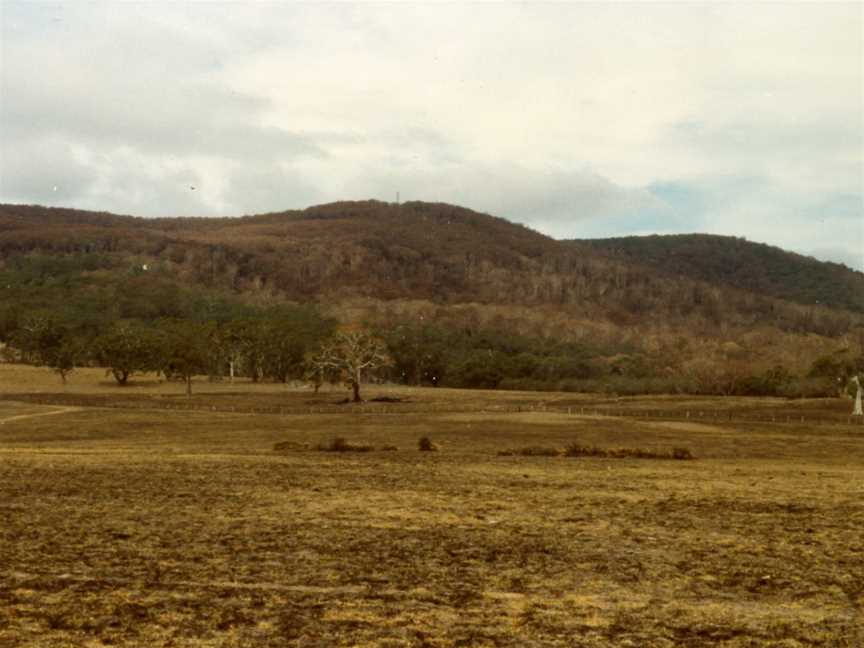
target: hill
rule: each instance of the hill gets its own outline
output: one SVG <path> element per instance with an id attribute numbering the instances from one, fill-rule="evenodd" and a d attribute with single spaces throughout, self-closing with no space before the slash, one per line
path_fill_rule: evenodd
<path id="1" fill-rule="evenodd" d="M 643 264 L 671 275 L 696 278 L 713 283 L 734 286 L 753 292 L 804 304 L 818 304 L 864 313 L 864 274 L 850 269 L 844 265 L 822 261 L 761 243 L 750 242 L 742 238 L 702 234 L 684 235 L 657 235 L 576 241 L 579 246 L 587 246 L 609 257 Z"/>
<path id="2" fill-rule="evenodd" d="M 702 235 L 559 242 L 520 225 L 452 205 L 412 202 L 399 205 L 367 201 L 335 203 L 300 210 L 237 218 L 145 219 L 73 210 L 11 205 L 0 206 L 0 258 L 7 259 L 18 254 L 111 255 L 115 261 L 147 259 L 151 268 L 170 269 L 172 276 L 190 285 L 224 289 L 240 294 L 265 293 L 299 301 L 335 294 L 388 299 L 427 299 L 439 303 L 557 304 L 581 307 L 592 316 L 637 320 L 648 311 L 673 321 L 721 298 L 715 306 L 747 310 L 747 303 L 762 297 L 864 313 L 864 275 L 839 266 L 737 239 Z M 767 302 L 755 306 L 756 312 L 777 310 Z"/>
<path id="3" fill-rule="evenodd" d="M 371 325 L 405 354 L 401 375 L 420 382 L 433 374 L 418 350 L 435 348 L 455 384 L 497 386 L 507 376 L 523 386 L 547 385 L 563 376 L 661 380 L 652 390 L 681 389 L 677 377 L 719 385 L 718 375 L 767 372 L 780 365 L 802 376 L 820 356 L 864 345 L 863 275 L 764 246 L 744 245 L 715 237 L 684 239 L 676 265 L 663 258 L 666 243 L 649 236 L 643 248 L 637 242 L 557 241 L 518 224 L 451 205 L 416 202 L 401 204 L 362 201 L 334 203 L 305 209 L 237 218 L 152 219 L 36 206 L 0 205 L 0 343 L 34 313 L 59 313 L 83 335 L 91 339 L 116 320 L 138 320 L 152 324 L 165 317 L 227 323 L 281 304 L 314 304 L 328 318 Z M 822 291 L 818 305 L 809 299 L 815 291 Z"/>

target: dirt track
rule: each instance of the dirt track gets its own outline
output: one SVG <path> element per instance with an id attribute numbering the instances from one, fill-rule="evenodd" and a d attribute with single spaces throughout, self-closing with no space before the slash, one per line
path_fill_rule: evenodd
<path id="1" fill-rule="evenodd" d="M 31 413 L 25 414 L 15 415 L 3 418 L 0 418 L 0 425 L 10 422 L 15 421 L 38 417 L 57 415 L 81 410 L 81 407 L 63 407 L 52 411 Z"/>

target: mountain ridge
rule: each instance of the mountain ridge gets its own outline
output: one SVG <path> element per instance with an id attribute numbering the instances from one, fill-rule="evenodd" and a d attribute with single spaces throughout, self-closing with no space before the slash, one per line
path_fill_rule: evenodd
<path id="1" fill-rule="evenodd" d="M 824 261 L 764 243 L 752 242 L 740 237 L 694 233 L 690 234 L 656 235 L 573 240 L 569 243 L 587 245 L 610 257 L 631 260 L 672 275 L 683 275 L 712 282 L 725 284 L 804 304 L 826 304 L 858 312 L 864 312 L 864 273 L 840 263 Z"/>
<path id="2" fill-rule="evenodd" d="M 864 274 L 837 263 L 820 261 L 763 244 L 732 237 L 703 234 L 557 240 L 506 219 L 443 203 L 410 202 L 397 204 L 369 200 L 336 202 L 306 208 L 239 217 L 149 218 L 73 209 L 0 204 L 0 255 L 38 251 L 58 253 L 105 250 L 159 257 L 172 247 L 174 262 L 182 262 L 187 254 L 211 265 L 211 284 L 220 270 L 234 276 L 224 287 L 242 292 L 248 284 L 266 285 L 292 299 L 306 299 L 348 286 L 363 296 L 419 297 L 448 301 L 575 303 L 593 297 L 584 283 L 606 283 L 611 272 L 614 291 L 650 288 L 662 281 L 695 282 L 793 303 L 864 313 Z M 597 300 L 610 290 L 601 287 L 593 296 Z M 512 292 L 499 285 L 507 281 L 514 285 Z"/>

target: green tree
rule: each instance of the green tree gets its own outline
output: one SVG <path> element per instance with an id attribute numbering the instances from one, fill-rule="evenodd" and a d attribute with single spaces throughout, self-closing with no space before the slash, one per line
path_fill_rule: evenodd
<path id="1" fill-rule="evenodd" d="M 206 372 L 211 362 L 211 346 L 210 342 L 214 327 L 208 323 L 199 323 L 180 320 L 168 320 L 161 323 L 159 327 L 159 337 L 157 357 L 157 364 L 166 378 L 175 377 L 182 379 L 186 384 L 187 397 L 192 395 L 192 377 Z"/>
<path id="2" fill-rule="evenodd" d="M 110 330 L 96 338 L 94 345 L 95 356 L 101 364 L 107 368 L 109 372 L 120 386 L 125 386 L 130 376 L 137 372 L 153 369 L 156 363 L 157 343 L 152 330 L 137 322 L 124 322 L 115 324 Z"/>
<path id="3" fill-rule="evenodd" d="M 843 349 L 832 354 L 819 357 L 812 365 L 808 374 L 809 378 L 819 378 L 839 396 L 846 393 L 849 380 L 854 376 L 864 372 L 864 354 L 857 354 L 850 349 Z"/>
<path id="4" fill-rule="evenodd" d="M 64 386 L 67 378 L 83 355 L 80 342 L 65 323 L 49 315 L 30 317 L 12 337 L 12 345 L 21 351 L 24 359 L 37 366 L 47 366 L 59 375 Z"/>
<path id="5" fill-rule="evenodd" d="M 280 307 L 273 309 L 266 314 L 259 331 L 261 339 L 263 372 L 272 379 L 284 383 L 290 378 L 301 378 L 306 367 L 305 358 L 308 350 L 317 346 L 332 333 L 334 323 L 330 320 L 322 317 L 314 307 Z"/>
<path id="6" fill-rule="evenodd" d="M 508 358 L 504 353 L 490 349 L 474 349 L 458 359 L 453 360 L 448 374 L 453 384 L 460 387 L 494 389 L 508 374 Z"/>
<path id="7" fill-rule="evenodd" d="M 446 372 L 447 356 L 455 342 L 445 329 L 432 325 L 401 324 L 395 327 L 381 329 L 380 334 L 385 341 L 392 359 L 393 372 L 398 380 L 408 384 L 430 384 L 437 386 Z"/>

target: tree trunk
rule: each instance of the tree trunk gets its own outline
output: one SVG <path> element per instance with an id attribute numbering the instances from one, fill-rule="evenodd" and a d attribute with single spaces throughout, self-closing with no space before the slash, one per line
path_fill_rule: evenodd
<path id="1" fill-rule="evenodd" d="M 192 395 L 192 377 L 193 376 L 190 375 L 186 376 L 186 393 L 187 397 L 191 397 Z"/>
<path id="2" fill-rule="evenodd" d="M 363 401 L 360 397 L 360 386 L 359 381 L 355 379 L 356 380 L 352 380 L 351 385 L 353 392 L 353 402 L 358 403 Z"/>

